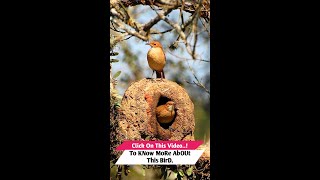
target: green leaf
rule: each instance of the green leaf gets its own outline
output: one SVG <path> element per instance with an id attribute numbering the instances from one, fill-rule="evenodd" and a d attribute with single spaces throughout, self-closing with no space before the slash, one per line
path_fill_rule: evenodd
<path id="1" fill-rule="evenodd" d="M 119 71 L 115 73 L 113 77 L 113 78 L 117 78 L 121 73 L 121 71 Z"/>
<path id="2" fill-rule="evenodd" d="M 146 140 L 150 140 L 150 136 L 148 136 L 144 139 Z"/>
<path id="3" fill-rule="evenodd" d="M 110 63 L 120 62 L 119 61 L 118 59 L 111 59 Z"/>
<path id="4" fill-rule="evenodd" d="M 192 167 L 188 168 L 186 172 L 188 176 L 192 176 L 191 175 L 193 171 L 193 167 L 191 166 Z"/>
<path id="5" fill-rule="evenodd" d="M 116 52 L 112 52 L 111 54 L 110 52 L 110 56 L 116 56 L 120 53 Z"/>
<path id="6" fill-rule="evenodd" d="M 181 170 L 178 171 L 178 172 L 181 177 L 185 176 L 184 175 L 183 171 Z"/>
<path id="7" fill-rule="evenodd" d="M 142 167 L 141 172 L 143 177 L 144 175 L 145 177 L 145 168 Z"/>
<path id="8" fill-rule="evenodd" d="M 118 102 L 116 102 L 114 106 L 116 109 L 120 108 L 121 106 L 122 105 Z"/>

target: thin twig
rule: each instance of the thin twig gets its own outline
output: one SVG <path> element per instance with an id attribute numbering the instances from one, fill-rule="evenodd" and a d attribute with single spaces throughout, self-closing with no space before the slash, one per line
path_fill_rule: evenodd
<path id="1" fill-rule="evenodd" d="M 187 62 L 188 66 L 193 75 L 197 82 L 193 81 L 193 83 L 186 81 L 186 82 L 190 84 L 194 84 L 201 88 L 203 88 L 209 95 L 210 97 L 210 92 L 201 82 L 201 80 L 200 82 L 196 75 L 194 71 L 189 64 L 187 60 Z"/>
<path id="2" fill-rule="evenodd" d="M 166 17 L 162 17 L 164 18 L 163 20 L 173 27 L 173 29 L 174 27 L 184 42 L 188 53 L 192 56 L 193 59 L 196 59 L 196 55 L 191 53 L 193 52 L 192 51 L 188 42 L 186 38 L 186 35 L 185 34 L 181 29 L 179 25 L 175 24 L 167 18 Z"/>
<path id="3" fill-rule="evenodd" d="M 210 39 L 210 33 L 208 29 L 202 19 L 200 17 L 200 21 L 205 29 L 205 30 L 208 34 L 208 35 Z"/>
<path id="4" fill-rule="evenodd" d="M 110 27 L 110 29 L 111 29 L 116 32 L 122 33 L 126 33 L 125 32 L 118 30 L 115 28 L 113 21 L 111 21 L 112 26 L 113 28 Z"/>
<path id="5" fill-rule="evenodd" d="M 197 60 L 204 62 L 211 62 L 209 60 L 201 59 L 191 59 L 183 57 L 176 55 L 169 51 L 165 51 L 167 52 L 173 56 L 174 56 L 180 59 L 185 60 L 194 60 L 192 61 Z"/>
<path id="6" fill-rule="evenodd" d="M 147 0 L 143 1 L 137 0 L 139 1 L 133 0 L 129 0 L 131 1 L 125 0 L 121 0 L 124 6 L 126 7 L 140 5 L 152 5 L 165 9 L 171 9 L 174 7 L 179 7 L 184 6 L 183 11 L 193 14 L 197 11 L 195 10 L 194 5 L 195 1 L 187 1 L 183 0 L 181 3 L 181 1 L 177 1 L 171 0 L 173 1 L 154 0 Z M 203 5 L 204 9 L 203 7 L 200 11 L 201 12 L 200 15 L 201 17 L 206 19 L 210 19 L 209 13 L 207 13 L 211 11 L 207 9 L 206 8 L 204 4 L 208 4 L 210 3 L 210 0 L 205 0 L 205 2 Z M 209 5 L 207 6 L 210 7 Z"/>
<path id="7" fill-rule="evenodd" d="M 193 28 L 194 38 L 195 36 L 193 47 L 192 55 L 193 57 L 196 51 L 196 46 L 198 38 L 197 31 L 198 30 L 197 25 L 199 14 L 200 7 L 202 3 L 202 0 L 200 0 L 198 6 L 197 10 L 195 14 L 195 21 L 193 21 Z"/>
<path id="8" fill-rule="evenodd" d="M 113 22 L 118 26 L 129 34 L 137 37 L 138 38 L 143 39 L 141 40 L 147 41 L 148 39 L 147 37 L 142 35 L 139 33 L 135 31 L 132 31 L 126 28 L 125 25 L 121 24 L 121 23 L 116 21 L 116 20 L 113 19 Z"/>
<path id="9" fill-rule="evenodd" d="M 130 38 L 134 36 L 132 35 L 128 37 L 122 40 L 122 41 L 130 39 Z"/>
<path id="10" fill-rule="evenodd" d="M 150 28 L 161 20 L 161 18 L 158 14 L 158 16 L 151 20 L 142 27 L 143 31 L 148 31 Z M 168 15 L 173 9 L 174 8 L 172 8 L 164 10 L 161 14 L 164 16 Z M 154 8 L 150 6 L 153 10 L 155 10 Z"/>
<path id="11" fill-rule="evenodd" d="M 161 32 L 150 32 L 150 34 L 163 34 L 171 31 L 175 29 L 169 29 Z"/>
<path id="12" fill-rule="evenodd" d="M 183 12 L 185 1 L 186 0 L 181 0 L 182 2 L 182 4 L 180 10 L 181 26 L 183 29 L 184 27 L 184 19 Z"/>

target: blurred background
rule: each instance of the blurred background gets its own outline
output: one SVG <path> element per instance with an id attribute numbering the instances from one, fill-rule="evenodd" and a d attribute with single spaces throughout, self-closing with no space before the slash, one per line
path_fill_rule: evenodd
<path id="1" fill-rule="evenodd" d="M 166 79 L 173 81 L 182 86 L 188 93 L 194 105 L 195 127 L 194 135 L 196 140 L 202 140 L 208 145 L 210 141 L 210 63 L 215 64 L 210 57 L 210 1 L 206 0 L 185 0 L 181 1 L 163 0 L 144 1 L 134 0 L 110 0 L 110 44 L 111 48 L 110 57 L 110 67 L 111 65 L 110 78 L 111 82 L 110 87 L 111 96 L 110 103 L 112 110 L 121 103 L 121 99 L 127 89 L 131 84 L 144 78 L 151 78 L 152 71 L 147 62 L 147 53 L 151 46 L 145 44 L 155 39 L 161 43 L 166 56 L 166 63 L 164 70 Z M 172 166 L 171 169 L 164 170 L 165 166 L 158 168 L 147 168 L 143 165 L 126 166 L 120 167 L 111 164 L 111 179 L 187 179 L 187 175 L 191 178 L 196 171 L 199 178 L 204 176 L 201 170 L 193 171 L 193 166 Z M 206 168 L 198 167 L 204 171 L 210 171 L 210 166 Z M 111 111 L 110 122 L 113 122 L 114 115 Z M 154 79 L 157 74 L 153 74 Z M 168 176 L 164 176 L 168 171 Z M 210 176 L 210 172 L 206 176 Z M 119 175 L 123 176 L 115 178 Z"/>

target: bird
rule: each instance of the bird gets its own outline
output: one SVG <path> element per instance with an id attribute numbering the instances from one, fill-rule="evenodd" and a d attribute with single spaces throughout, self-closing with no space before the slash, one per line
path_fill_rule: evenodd
<path id="1" fill-rule="evenodd" d="M 146 45 L 150 45 L 151 47 L 148 52 L 147 54 L 147 58 L 149 66 L 153 71 L 152 76 L 156 70 L 156 78 L 166 79 L 165 78 L 164 72 L 163 70 L 166 63 L 166 57 L 162 46 L 160 42 L 156 41 L 151 41 L 151 42 L 146 44 Z"/>
<path id="2" fill-rule="evenodd" d="M 157 107 L 156 108 L 156 114 L 157 120 L 161 123 L 169 123 L 173 121 L 175 114 L 174 105 L 176 104 L 172 101 L 169 101 L 165 104 L 161 105 Z"/>

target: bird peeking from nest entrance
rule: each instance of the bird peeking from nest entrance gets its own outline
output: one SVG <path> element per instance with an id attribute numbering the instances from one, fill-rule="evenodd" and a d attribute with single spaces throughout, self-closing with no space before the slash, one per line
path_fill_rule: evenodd
<path id="1" fill-rule="evenodd" d="M 158 106 L 157 108 L 156 106 L 156 114 L 157 120 L 161 123 L 168 123 L 172 122 L 175 116 L 174 104 L 176 104 L 172 101 L 168 101 L 166 104 Z"/>
<path id="2" fill-rule="evenodd" d="M 147 58 L 149 66 L 153 71 L 152 76 L 153 76 L 155 70 L 156 72 L 156 78 L 166 79 L 165 78 L 165 77 L 163 69 L 166 63 L 166 59 L 161 43 L 157 41 L 151 41 L 151 42 L 146 44 L 146 45 L 150 45 L 151 47 L 147 54 Z"/>

